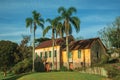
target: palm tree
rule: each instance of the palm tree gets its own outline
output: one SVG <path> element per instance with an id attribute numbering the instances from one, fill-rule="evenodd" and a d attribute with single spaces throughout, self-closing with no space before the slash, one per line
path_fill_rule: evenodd
<path id="1" fill-rule="evenodd" d="M 66 55 L 68 56 L 69 51 L 68 38 L 69 34 L 72 33 L 72 25 L 73 25 L 77 33 L 78 32 L 80 31 L 80 21 L 78 17 L 74 16 L 72 16 L 73 12 L 74 12 L 78 11 L 73 7 L 68 8 L 70 9 L 63 8 L 65 7 L 61 7 L 59 8 L 58 9 L 58 13 L 62 14 L 61 15 L 61 19 L 62 18 L 64 23 L 63 23 L 65 27 L 66 41 L 66 52 L 67 50 Z M 68 59 L 67 66 L 69 70 L 69 58 L 68 57 L 67 61 Z"/>
<path id="2" fill-rule="evenodd" d="M 56 29 L 56 39 L 58 35 L 59 36 L 61 37 L 59 38 L 63 38 L 64 34 L 64 30 L 65 30 L 63 25 L 62 22 L 58 21 L 57 25 L 55 29 Z"/>
<path id="3" fill-rule="evenodd" d="M 50 25 L 45 28 L 43 32 L 43 36 L 45 36 L 48 31 L 52 29 L 52 48 L 53 56 L 52 65 L 52 69 L 54 69 L 54 49 L 55 41 L 54 40 L 55 28 L 57 24 L 57 20 L 58 22 L 57 18 L 53 19 L 49 19 L 49 17 L 46 21 L 50 23 Z"/>
<path id="4" fill-rule="evenodd" d="M 35 56 L 35 32 L 37 28 L 37 26 L 40 26 L 43 30 L 44 26 L 43 23 L 44 25 L 44 21 L 41 17 L 41 14 L 36 12 L 37 11 L 33 11 L 32 14 L 33 15 L 31 19 L 31 17 L 27 18 L 26 19 L 26 28 L 30 27 L 31 34 L 33 31 L 33 66 L 32 70 L 34 73 L 34 59 L 35 61 L 34 57 L 35 58 L 34 54 Z"/>

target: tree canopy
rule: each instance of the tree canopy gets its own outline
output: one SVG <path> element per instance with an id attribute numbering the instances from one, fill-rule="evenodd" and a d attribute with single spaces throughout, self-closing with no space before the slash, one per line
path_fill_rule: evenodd
<path id="1" fill-rule="evenodd" d="M 6 71 L 6 70 L 10 68 L 15 62 L 14 60 L 15 60 L 14 52 L 15 53 L 17 53 L 17 49 L 18 45 L 15 43 L 10 41 L 6 41 L 2 40 L 1 42 L 0 40 L 0 70 L 4 71 L 5 73 Z"/>
<path id="2" fill-rule="evenodd" d="M 106 27 L 98 32 L 100 37 L 107 48 L 111 48 L 112 47 L 116 48 L 120 48 L 120 16 L 116 18 L 114 22 L 110 25 Z"/>

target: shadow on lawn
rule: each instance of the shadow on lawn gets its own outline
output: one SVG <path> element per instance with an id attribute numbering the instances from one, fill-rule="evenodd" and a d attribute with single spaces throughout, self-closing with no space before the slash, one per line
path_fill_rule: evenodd
<path id="1" fill-rule="evenodd" d="M 1 79 L 4 80 L 15 80 L 23 76 L 28 75 L 33 73 L 22 73 L 24 74 L 15 75 L 8 77 Z"/>

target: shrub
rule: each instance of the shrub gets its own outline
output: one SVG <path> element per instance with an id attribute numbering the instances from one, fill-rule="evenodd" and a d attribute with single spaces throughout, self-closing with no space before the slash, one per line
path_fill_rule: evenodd
<path id="1" fill-rule="evenodd" d="M 79 67 L 75 68 L 75 71 L 81 71 L 85 70 L 85 67 Z"/>
<path id="2" fill-rule="evenodd" d="M 35 62 L 35 71 L 38 72 L 45 72 L 45 67 L 43 63 L 41 62 Z"/>
<path id="3" fill-rule="evenodd" d="M 68 71 L 67 67 L 63 66 L 62 66 L 60 70 L 61 71 Z"/>
<path id="4" fill-rule="evenodd" d="M 35 71 L 38 72 L 45 72 L 45 67 L 42 60 L 38 55 L 35 60 Z"/>
<path id="5" fill-rule="evenodd" d="M 30 59 L 24 59 L 24 60 L 18 63 L 12 68 L 12 72 L 16 74 L 25 73 L 26 72 L 30 72 L 32 69 L 32 60 Z"/>
<path id="6" fill-rule="evenodd" d="M 108 74 L 109 79 L 110 78 L 114 78 L 118 76 L 119 74 L 120 76 L 120 64 L 109 64 L 107 65 L 106 65 L 103 67 L 107 70 Z"/>
<path id="7" fill-rule="evenodd" d="M 109 60 L 109 56 L 107 55 L 102 55 L 101 58 L 100 64 L 104 64 L 108 62 Z"/>

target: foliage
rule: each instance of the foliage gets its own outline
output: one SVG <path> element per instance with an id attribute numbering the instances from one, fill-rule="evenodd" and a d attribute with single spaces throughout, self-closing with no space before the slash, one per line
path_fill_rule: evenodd
<path id="1" fill-rule="evenodd" d="M 120 63 L 116 63 L 118 64 L 105 64 L 104 67 L 108 72 L 108 77 L 111 78 L 115 78 L 119 76 L 120 74 Z"/>
<path id="2" fill-rule="evenodd" d="M 32 69 L 32 59 L 29 59 L 27 58 L 23 60 L 24 61 L 19 62 L 12 68 L 12 72 L 15 74 L 19 74 L 27 72 L 30 72 Z"/>
<path id="3" fill-rule="evenodd" d="M 19 48 L 17 48 L 19 52 L 19 57 L 18 55 L 19 59 L 18 61 L 21 61 L 27 58 L 31 58 L 32 56 L 32 47 L 30 46 L 28 46 L 28 44 L 30 40 L 30 36 L 23 36 L 23 40 L 21 40 L 21 42 L 18 47 Z"/>
<path id="4" fill-rule="evenodd" d="M 27 29 L 29 26 L 32 34 L 33 31 L 33 57 L 32 55 L 33 59 L 33 69 L 32 69 L 34 73 L 34 61 L 35 47 L 35 32 L 37 28 L 37 26 L 40 26 L 43 30 L 44 26 L 43 23 L 44 25 L 44 20 L 45 19 L 41 18 L 41 14 L 37 12 L 34 10 L 32 13 L 32 19 L 31 17 L 27 18 L 26 19 L 26 25 Z"/>
<path id="5" fill-rule="evenodd" d="M 80 21 L 78 17 L 74 16 L 72 16 L 74 15 L 72 14 L 77 12 L 76 8 L 72 7 L 71 7 L 67 9 L 63 7 L 59 7 L 61 8 L 58 8 L 58 13 L 60 13 L 60 16 L 63 21 L 63 26 L 65 27 L 65 31 L 64 29 L 66 36 L 66 53 L 68 54 L 66 54 L 68 57 L 69 49 L 69 44 L 68 43 L 69 39 L 68 38 L 69 34 L 72 34 L 72 25 L 75 29 L 77 33 L 78 32 L 80 31 Z M 69 60 L 68 58 L 67 65 L 69 69 Z"/>
<path id="6" fill-rule="evenodd" d="M 63 66 L 60 68 L 60 71 L 68 71 L 67 67 Z"/>
<path id="7" fill-rule="evenodd" d="M 104 64 L 108 63 L 109 60 L 109 56 L 107 55 L 102 55 L 101 58 L 100 64 Z"/>
<path id="8" fill-rule="evenodd" d="M 46 37 L 42 38 L 35 39 L 35 43 L 39 43 L 39 44 L 45 41 L 50 40 L 50 38 L 44 38 Z"/>
<path id="9" fill-rule="evenodd" d="M 4 72 L 6 76 L 6 71 L 10 68 L 12 67 L 10 66 L 13 66 L 15 62 L 15 60 L 14 62 L 15 58 L 14 53 L 17 53 L 17 49 L 18 45 L 16 43 L 9 41 L 0 41 L 0 70 L 4 71 Z"/>
<path id="10" fill-rule="evenodd" d="M 106 46 L 108 48 L 115 47 L 116 48 L 120 48 L 120 16 L 118 16 L 114 22 L 110 25 L 107 27 L 106 27 L 98 32 L 100 37 Z"/>
<path id="11" fill-rule="evenodd" d="M 45 72 L 45 67 L 40 57 L 38 55 L 37 58 L 35 60 L 35 71 L 38 72 Z"/>

